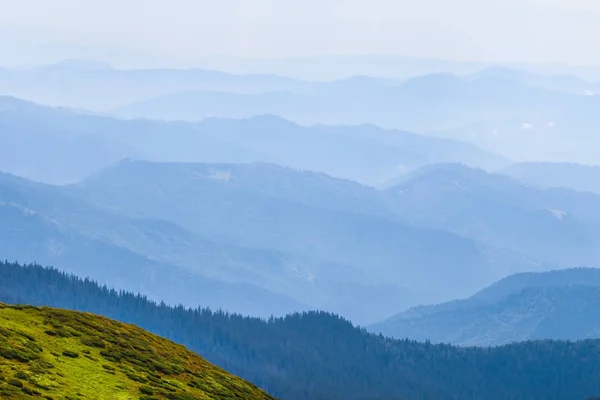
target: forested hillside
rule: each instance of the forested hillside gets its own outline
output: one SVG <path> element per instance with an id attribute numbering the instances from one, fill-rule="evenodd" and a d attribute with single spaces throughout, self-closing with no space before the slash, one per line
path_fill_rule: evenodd
<path id="1" fill-rule="evenodd" d="M 24 266 L 3 262 L 0 266 L 0 301 L 35 304 L 89 311 L 134 324 L 185 345 L 220 366 L 251 381 L 275 395 L 287 400 L 331 399 L 417 399 L 485 399 L 584 399 L 600 394 L 600 341 L 562 342 L 544 341 L 523 343 L 495 348 L 463 348 L 402 340 L 393 340 L 371 334 L 332 314 L 317 312 L 298 314 L 266 321 L 202 309 L 193 310 L 150 302 L 146 298 L 101 287 L 92 282 L 38 266 Z"/>
<path id="2" fill-rule="evenodd" d="M 460 345 L 481 346 L 498 345 L 527 340 L 558 339 L 567 340 L 593 339 L 600 338 L 600 321 L 597 317 L 600 304 L 600 269 L 588 268 L 576 268 L 538 273 L 522 273 L 509 276 L 489 286 L 466 299 L 453 301 L 435 305 L 414 307 L 376 324 L 369 326 L 369 331 L 399 338 L 410 338 L 416 340 L 429 340 L 435 343 L 450 343 Z"/>

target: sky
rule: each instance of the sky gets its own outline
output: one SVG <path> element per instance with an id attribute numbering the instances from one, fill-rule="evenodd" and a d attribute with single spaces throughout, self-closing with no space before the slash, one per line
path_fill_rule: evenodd
<path id="1" fill-rule="evenodd" d="M 161 63 L 167 66 L 192 66 L 204 58 L 227 56 L 251 58 L 354 54 L 385 54 L 444 59 L 501 62 L 559 62 L 574 65 L 600 65 L 600 0 L 327 0 L 8 0 L 0 0 L 0 65 L 9 66 L 49 62 L 65 58 L 94 58 L 113 63 Z"/>

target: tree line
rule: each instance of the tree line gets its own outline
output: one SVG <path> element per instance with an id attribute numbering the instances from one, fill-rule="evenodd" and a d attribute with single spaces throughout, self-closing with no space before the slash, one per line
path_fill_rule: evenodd
<path id="1" fill-rule="evenodd" d="M 155 302 L 141 295 L 115 290 L 86 279 L 41 266 L 2 262 L 0 266 L 0 302 L 50 306 L 90 312 L 135 325 L 184 345 L 214 363 L 256 384 L 276 396 L 285 400 L 334 400 L 338 399 L 369 400 L 512 399 L 586 399 L 600 395 L 600 341 L 590 340 L 577 342 L 551 341 L 526 342 L 493 348 L 469 348 L 391 339 L 369 333 L 338 316 L 325 312 L 296 313 L 282 318 L 258 319 L 205 308 L 192 309 Z"/>

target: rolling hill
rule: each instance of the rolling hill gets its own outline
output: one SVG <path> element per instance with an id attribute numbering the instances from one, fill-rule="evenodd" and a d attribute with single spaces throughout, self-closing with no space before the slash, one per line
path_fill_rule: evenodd
<path id="1" fill-rule="evenodd" d="M 250 318 L 202 309 L 189 309 L 150 302 L 143 297 L 98 286 L 95 282 L 61 274 L 55 270 L 34 266 L 0 263 L 0 300 L 41 305 L 46 304 L 102 314 L 128 323 L 132 323 L 185 345 L 210 361 L 252 382 L 279 397 L 291 400 L 315 399 L 320 400 L 410 399 L 419 400 L 485 399 L 494 400 L 512 399 L 519 400 L 542 399 L 564 400 L 593 398 L 600 393 L 600 362 L 598 358 L 600 342 L 596 340 L 527 342 L 494 348 L 464 348 L 403 340 L 394 340 L 371 334 L 334 315 L 321 312 L 312 312 L 265 320 Z"/>
<path id="2" fill-rule="evenodd" d="M 119 399 L 124 398 L 161 399 L 255 399 L 265 400 L 273 398 L 250 383 L 242 380 L 209 363 L 185 348 L 135 327 L 90 314 L 49 308 L 38 308 L 26 306 L 10 306 L 0 303 L 0 318 L 2 322 L 0 329 L 0 397 L 13 399 L 58 398 Z"/>
<path id="3" fill-rule="evenodd" d="M 369 328 L 372 331 L 395 337 L 472 346 L 500 345 L 515 342 L 546 339 L 567 340 L 595 339 L 600 338 L 600 325 L 596 317 L 600 301 L 600 270 L 582 268 L 539 273 L 527 273 L 513 275 L 502 280 L 466 299 L 432 306 L 420 306 L 399 314 Z"/>

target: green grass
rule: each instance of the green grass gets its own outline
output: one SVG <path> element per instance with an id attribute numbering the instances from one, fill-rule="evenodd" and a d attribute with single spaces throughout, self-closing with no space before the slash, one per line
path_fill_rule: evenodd
<path id="1" fill-rule="evenodd" d="M 258 399 L 274 399 L 253 385 L 218 368 L 184 347 L 135 327 L 90 314 L 42 307 L 8 306 L 0 303 L 0 399 L 18 399 L 77 400 L 81 399 L 122 400 L 139 399 L 143 400 L 162 399 L 181 400 L 204 399 Z"/>

